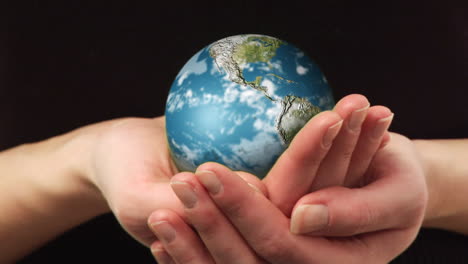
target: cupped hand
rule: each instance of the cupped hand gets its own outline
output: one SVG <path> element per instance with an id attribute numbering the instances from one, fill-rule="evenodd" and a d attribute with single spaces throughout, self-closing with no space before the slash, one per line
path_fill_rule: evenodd
<path id="1" fill-rule="evenodd" d="M 94 148 L 91 160 L 92 165 L 88 174 L 91 181 L 102 193 L 110 208 L 126 231 L 137 240 L 146 245 L 155 239 L 145 223 L 151 211 L 161 208 L 168 208 L 174 210 L 183 215 L 182 207 L 169 186 L 170 178 L 178 172 L 170 157 L 165 132 L 164 117 L 154 119 L 141 119 L 133 118 L 117 121 L 101 133 Z M 317 180 L 313 185 L 311 180 L 315 173 L 314 168 L 303 169 L 302 161 L 307 161 L 311 156 L 313 160 L 319 161 L 320 155 L 315 157 L 313 152 L 317 150 L 317 144 L 321 144 L 320 154 L 325 154 L 328 150 L 338 152 L 343 151 L 331 145 L 333 139 L 354 143 L 348 144 L 344 151 L 348 151 L 357 146 L 356 142 L 361 130 L 366 131 L 364 123 L 373 123 L 377 118 L 391 114 L 388 109 L 380 107 L 370 107 L 367 99 L 359 95 L 350 95 L 339 101 L 334 111 L 324 112 L 317 116 L 314 121 L 310 123 L 308 131 L 319 131 L 309 136 L 302 131 L 299 136 L 311 140 L 311 144 L 301 145 L 301 143 L 293 143 L 283 156 L 283 160 L 277 163 L 284 165 L 273 168 L 267 178 L 265 186 L 253 176 L 245 173 L 241 174 L 247 180 L 262 190 L 268 190 L 272 195 L 272 201 L 289 214 L 295 204 L 291 203 L 317 186 Z M 330 164 L 337 154 L 323 156 L 323 164 Z M 371 156 L 375 152 L 376 144 L 371 147 L 367 146 L 364 149 L 369 151 L 363 156 Z M 289 178 L 283 178 L 285 168 L 296 176 Z M 344 159 L 340 162 L 341 174 L 349 161 Z M 384 135 L 385 128 L 377 134 L 378 143 Z M 327 143 L 320 139 L 325 130 L 329 132 L 326 137 Z M 293 183 L 301 182 L 306 183 L 298 185 L 309 188 L 299 188 Z M 327 182 L 341 184 L 341 179 Z M 295 163 L 288 160 L 291 156 L 297 159 Z M 346 129 L 341 129 L 343 122 Z M 324 179 L 321 175 L 316 179 Z M 348 127 L 354 128 L 352 132 Z"/>
<path id="2" fill-rule="evenodd" d="M 181 214 L 183 213 L 182 206 L 169 185 L 170 179 L 177 171 L 171 160 L 165 136 L 164 116 L 155 119 L 129 118 L 115 121 L 100 133 L 93 148 L 90 163 L 90 167 L 87 174 L 91 181 L 103 195 L 111 210 L 125 230 L 137 240 L 148 246 L 156 238 L 147 225 L 147 218 L 154 210 L 162 208 L 169 208 Z"/>
<path id="3" fill-rule="evenodd" d="M 195 174 L 183 173 L 177 175 L 171 180 L 174 191 L 185 206 L 185 213 L 194 230 L 176 213 L 170 210 L 158 210 L 150 216 L 149 223 L 159 240 L 153 243 L 152 250 L 156 258 L 162 263 L 329 263 L 387 263 L 404 250 L 414 239 L 421 225 L 427 200 L 427 194 L 422 167 L 411 141 L 401 135 L 393 134 L 392 139 L 387 146 L 378 151 L 364 175 L 363 186 L 357 188 L 335 187 L 326 188 L 306 195 L 297 204 L 291 220 L 261 192 L 251 187 L 237 174 L 218 164 L 210 163 L 202 165 Z M 310 233 L 307 236 L 294 233 Z M 291 222 L 293 227 L 294 232 L 290 232 Z M 325 216 L 321 212 L 325 208 Z"/>
<path id="4" fill-rule="evenodd" d="M 387 130 L 393 118 L 393 113 L 387 108 L 383 106 L 371 106 L 366 97 L 356 94 L 345 96 L 338 102 L 332 111 L 323 112 L 311 119 L 306 125 L 296 136 L 289 147 L 281 156 L 264 180 L 271 201 L 280 208 L 285 215 L 290 216 L 293 207 L 299 198 L 313 191 L 332 186 L 340 186 L 355 187 L 359 185 L 362 177 L 379 147 L 383 147 L 389 141 L 390 137 Z"/>

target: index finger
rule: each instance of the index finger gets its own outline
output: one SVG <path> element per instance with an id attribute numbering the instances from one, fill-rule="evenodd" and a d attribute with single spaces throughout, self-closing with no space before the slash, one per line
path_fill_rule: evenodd
<path id="1" fill-rule="evenodd" d="M 268 190 L 270 199 L 285 215 L 289 216 L 294 205 L 300 197 L 309 192 L 321 163 L 327 154 L 333 140 L 340 130 L 343 120 L 337 113 L 330 111 L 326 111 L 320 113 L 311 119 L 299 133 L 295 137 L 291 144 L 280 157 L 264 180 Z"/>

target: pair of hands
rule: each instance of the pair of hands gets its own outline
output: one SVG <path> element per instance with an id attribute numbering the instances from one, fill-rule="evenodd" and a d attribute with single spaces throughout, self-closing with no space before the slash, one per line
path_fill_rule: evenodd
<path id="1" fill-rule="evenodd" d="M 148 246 L 153 242 L 152 249 L 157 259 L 163 263 L 261 263 L 265 261 L 273 263 L 355 263 L 378 263 L 387 262 L 403 251 L 414 239 L 422 223 L 427 197 L 423 171 L 410 140 L 395 134 L 390 142 L 387 130 L 393 114 L 386 108 L 379 106 L 370 107 L 364 96 L 352 95 L 342 99 L 332 111 L 323 112 L 312 119 L 298 134 L 263 182 L 246 173 L 235 173 L 220 165 L 211 163 L 202 165 L 196 173 L 177 173 L 167 150 L 163 120 L 124 120 L 102 134 L 102 139 L 94 152 L 94 168 L 90 174 L 91 181 L 100 189 L 113 212 L 124 228 L 136 239 Z M 160 240 L 155 241 L 155 236 L 145 223 L 153 211 L 148 223 Z M 196 234 L 186 221 L 196 229 Z"/>

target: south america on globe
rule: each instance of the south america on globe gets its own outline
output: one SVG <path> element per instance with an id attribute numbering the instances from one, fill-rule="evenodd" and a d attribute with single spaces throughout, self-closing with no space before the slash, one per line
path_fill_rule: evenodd
<path id="1" fill-rule="evenodd" d="M 315 115 L 322 111 L 332 109 L 334 105 L 333 96 L 326 79 L 316 64 L 301 50 L 289 43 L 271 36 L 248 34 L 227 37 L 210 44 L 198 52 L 185 64 L 176 77 L 170 89 L 165 109 L 167 138 L 170 152 L 174 162 L 180 171 L 195 171 L 198 166 L 209 161 L 220 163 L 234 170 L 248 171 L 262 179 L 291 142 L 298 131 Z"/>

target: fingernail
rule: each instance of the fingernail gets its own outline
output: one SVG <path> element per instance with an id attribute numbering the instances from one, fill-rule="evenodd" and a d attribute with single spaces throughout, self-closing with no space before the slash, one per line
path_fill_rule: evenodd
<path id="1" fill-rule="evenodd" d="M 351 115 L 348 122 L 348 129 L 355 132 L 355 131 L 359 131 L 362 124 L 367 114 L 367 111 L 370 105 L 368 103 L 368 105 L 351 113 Z"/>
<path id="2" fill-rule="evenodd" d="M 300 205 L 294 212 L 291 219 L 291 225 L 290 227 L 291 233 L 298 234 L 304 234 L 313 232 L 318 231 L 324 228 L 328 225 L 328 207 L 324 205 Z"/>
<path id="3" fill-rule="evenodd" d="M 379 139 L 385 132 L 389 127 L 393 119 L 394 115 L 393 112 L 390 116 L 383 118 L 377 121 L 377 123 L 373 129 L 372 134 L 371 136 L 375 139 Z"/>
<path id="4" fill-rule="evenodd" d="M 343 120 L 340 120 L 340 121 L 329 127 L 322 140 L 322 144 L 325 149 L 328 149 L 331 145 L 334 139 L 337 135 L 341 128 L 343 123 Z"/>
<path id="5" fill-rule="evenodd" d="M 159 221 L 151 225 L 152 228 L 159 240 L 166 244 L 171 242 L 175 239 L 176 233 L 173 227 L 166 221 Z"/>
<path id="6" fill-rule="evenodd" d="M 165 248 L 159 247 L 161 246 L 157 246 L 155 247 L 151 247 L 151 251 L 154 257 L 156 258 L 157 262 L 157 263 L 164 264 L 169 264 L 171 263 L 171 259 L 170 257 L 164 249 Z"/>
<path id="7" fill-rule="evenodd" d="M 194 191 L 190 185 L 188 183 L 179 181 L 173 181 L 175 182 L 171 182 L 171 185 L 173 190 L 177 196 L 179 198 L 186 208 L 192 208 L 196 205 L 197 201 L 197 197 Z"/>
<path id="8" fill-rule="evenodd" d="M 222 189 L 222 185 L 215 173 L 211 171 L 207 171 L 201 170 L 200 171 L 196 171 L 195 174 L 203 185 L 208 191 L 210 194 L 215 195 L 219 193 Z"/>

